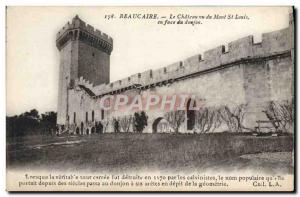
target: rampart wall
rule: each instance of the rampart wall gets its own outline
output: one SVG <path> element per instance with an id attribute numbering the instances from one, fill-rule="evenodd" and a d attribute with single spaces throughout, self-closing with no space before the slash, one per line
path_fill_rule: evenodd
<path id="1" fill-rule="evenodd" d="M 249 36 L 230 42 L 227 48 L 223 45 L 206 51 L 202 54 L 197 54 L 179 62 L 176 62 L 170 65 L 154 70 L 148 70 L 144 72 L 135 74 L 120 80 L 112 82 L 109 84 L 103 84 L 92 88 L 96 95 L 104 94 L 124 88 L 134 84 L 146 85 L 159 83 L 166 80 L 173 79 L 219 67 L 221 66 L 239 63 L 239 62 L 254 59 L 265 58 L 290 51 L 294 48 L 293 44 L 293 25 L 285 29 L 263 34 L 261 43 L 253 43 L 253 36 Z M 225 52 L 225 48 L 229 49 Z"/>
<path id="2" fill-rule="evenodd" d="M 268 33 L 263 34 L 261 42 L 257 43 L 253 42 L 253 36 L 248 36 L 229 43 L 227 48 L 222 45 L 207 51 L 202 54 L 197 54 L 186 59 L 156 70 L 148 70 L 142 73 L 138 73 L 112 83 L 95 86 L 87 80 L 82 78 L 76 80 L 74 89 L 70 90 L 69 102 L 70 120 L 72 120 L 72 114 L 76 112 L 76 125 L 78 126 L 81 121 L 84 125 L 84 131 L 88 128 L 92 127 L 94 123 L 85 121 L 87 112 L 90 121 L 93 110 L 95 121 L 111 120 L 120 117 L 125 114 L 113 110 L 104 112 L 104 117 L 99 106 L 99 99 L 107 94 L 138 94 L 142 95 L 153 94 L 174 94 L 178 93 L 193 94 L 203 101 L 207 106 L 234 105 L 245 104 L 248 106 L 245 121 L 245 125 L 252 128 L 255 126 L 257 120 L 266 120 L 267 118 L 263 112 L 268 102 L 274 100 L 291 100 L 294 96 L 293 82 L 294 62 L 294 28 L 292 23 L 288 28 Z M 152 132 L 152 126 L 154 121 L 158 118 L 163 118 L 164 112 L 156 110 L 146 112 L 148 116 L 148 125 L 145 129 L 145 132 Z M 186 121 L 179 130 L 183 132 L 186 131 Z M 113 132 L 113 126 L 110 121 L 108 132 Z M 227 130 L 221 127 L 222 130 Z"/>

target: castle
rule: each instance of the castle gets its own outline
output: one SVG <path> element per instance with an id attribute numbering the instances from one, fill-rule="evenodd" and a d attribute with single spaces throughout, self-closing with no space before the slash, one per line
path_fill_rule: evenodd
<path id="1" fill-rule="evenodd" d="M 59 88 L 57 121 L 60 133 L 67 131 L 70 133 L 85 134 L 109 132 L 114 132 L 114 121 L 119 120 L 127 116 L 133 116 L 133 112 L 121 112 L 117 110 L 103 110 L 99 104 L 100 99 L 108 95 L 138 95 L 145 96 L 153 94 L 162 95 L 166 94 L 173 95 L 179 92 L 196 95 L 197 99 L 203 100 L 206 106 L 218 107 L 223 106 L 230 108 L 241 105 L 245 106 L 245 115 L 242 123 L 248 128 L 253 128 L 257 125 L 257 121 L 264 121 L 268 120 L 264 111 L 270 101 L 292 101 L 294 96 L 294 25 L 292 12 L 290 16 L 289 26 L 285 29 L 263 34 L 261 43 L 254 43 L 253 36 L 248 36 L 229 43 L 226 49 L 222 46 L 206 51 L 203 55 L 197 54 L 184 60 L 156 70 L 150 70 L 132 75 L 121 80 L 110 82 L 110 55 L 113 49 L 113 39 L 106 34 L 85 23 L 77 15 L 73 18 L 71 23 L 67 23 L 57 34 L 56 45 L 60 53 Z M 145 111 L 147 118 L 147 125 L 142 132 L 148 133 L 170 131 L 170 129 L 166 129 L 168 122 L 165 117 L 165 111 L 156 109 Z M 178 132 L 194 132 L 196 127 L 195 113 L 186 107 L 183 121 Z M 226 125 L 222 125 L 219 130 L 226 130 Z M 119 132 L 127 132 L 121 127 Z M 127 130 L 131 131 L 133 126 L 128 126 L 132 128 Z M 188 102 L 194 101 L 190 98 Z"/>

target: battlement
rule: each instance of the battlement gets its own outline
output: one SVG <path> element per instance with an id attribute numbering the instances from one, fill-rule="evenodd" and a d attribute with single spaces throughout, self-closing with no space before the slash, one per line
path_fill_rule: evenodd
<path id="1" fill-rule="evenodd" d="M 79 78 L 79 79 L 75 81 L 77 84 L 77 85 L 81 85 L 85 86 L 85 87 L 90 89 L 93 90 L 94 86 L 92 83 L 87 80 L 86 80 L 82 77 Z"/>
<path id="2" fill-rule="evenodd" d="M 254 38 L 252 35 L 230 42 L 227 47 L 222 45 L 204 52 L 203 55 L 199 54 L 194 55 L 186 59 L 155 70 L 148 70 L 144 72 L 135 74 L 120 80 L 107 84 L 103 84 L 99 86 L 94 86 L 88 83 L 86 85 L 94 91 L 96 95 L 101 95 L 115 92 L 122 89 L 125 90 L 129 87 L 137 84 L 142 87 L 154 87 L 151 85 L 163 83 L 166 81 L 172 81 L 175 79 L 182 78 L 201 72 L 219 67 L 223 65 L 229 65 L 244 60 L 259 58 L 265 58 L 284 53 L 291 52 L 294 48 L 294 39 L 293 35 L 294 28 L 292 22 L 288 27 L 284 29 L 262 34 L 262 40 L 258 43 L 254 43 Z"/>
<path id="3" fill-rule="evenodd" d="M 80 40 L 88 43 L 89 44 L 99 48 L 105 51 L 110 54 L 113 48 L 113 39 L 106 34 L 97 29 L 81 20 L 78 16 L 79 15 L 77 15 L 73 18 L 71 23 L 69 22 L 60 29 L 56 36 L 56 43 L 57 47 L 59 50 L 70 40 Z"/>

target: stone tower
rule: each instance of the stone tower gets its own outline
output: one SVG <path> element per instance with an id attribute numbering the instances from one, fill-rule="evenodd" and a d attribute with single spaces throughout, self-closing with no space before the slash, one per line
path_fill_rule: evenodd
<path id="1" fill-rule="evenodd" d="M 113 40 L 105 34 L 100 32 L 84 22 L 76 15 L 72 20 L 72 24 L 68 22 L 57 34 L 56 39 L 56 45 L 60 53 L 59 87 L 58 98 L 58 105 L 57 124 L 62 125 L 67 124 L 69 117 L 67 117 L 68 111 L 68 104 L 69 96 L 68 91 L 73 88 L 75 84 L 75 80 L 81 77 L 94 85 L 99 85 L 105 83 L 109 83 L 110 69 L 110 57 L 113 47 Z"/>

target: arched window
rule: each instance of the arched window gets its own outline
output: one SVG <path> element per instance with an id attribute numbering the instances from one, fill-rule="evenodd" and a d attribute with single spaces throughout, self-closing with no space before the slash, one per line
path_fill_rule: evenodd
<path id="1" fill-rule="evenodd" d="M 86 112 L 86 122 L 88 122 L 88 112 Z"/>
<path id="2" fill-rule="evenodd" d="M 94 111 L 92 111 L 92 123 L 94 120 Z"/>

